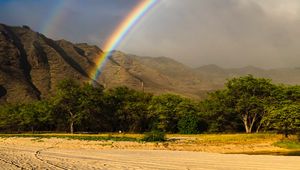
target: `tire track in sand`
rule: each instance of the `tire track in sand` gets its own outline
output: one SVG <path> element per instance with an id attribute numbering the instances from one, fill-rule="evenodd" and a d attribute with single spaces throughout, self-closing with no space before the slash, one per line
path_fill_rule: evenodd
<path id="1" fill-rule="evenodd" d="M 68 170 L 69 169 L 55 164 L 51 162 L 48 160 L 44 159 L 40 156 L 42 151 L 44 151 L 54 148 L 56 148 L 54 147 L 60 143 L 59 141 L 58 143 L 54 144 L 54 146 L 49 147 L 41 149 L 36 151 L 34 155 L 37 160 L 38 158 L 38 160 L 47 164 L 53 167 L 64 170 Z"/>
<path id="2" fill-rule="evenodd" d="M 18 164 L 11 160 L 7 160 L 0 157 L 0 161 L 4 162 L 5 163 L 9 164 L 17 168 L 22 170 L 26 170 L 26 168 Z"/>

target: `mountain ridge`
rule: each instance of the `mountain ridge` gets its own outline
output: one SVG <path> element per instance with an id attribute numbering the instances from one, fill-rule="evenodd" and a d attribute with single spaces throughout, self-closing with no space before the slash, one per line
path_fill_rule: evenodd
<path id="1" fill-rule="evenodd" d="M 49 97 L 55 92 L 56 84 L 63 79 L 68 78 L 75 79 L 83 83 L 93 81 L 89 74 L 96 66 L 95 61 L 103 52 L 99 47 L 85 43 L 73 43 L 66 40 L 53 40 L 37 32 L 31 30 L 28 26 L 18 27 L 8 26 L 4 24 L 0 24 L 0 103 L 9 103 L 28 102 Z M 114 51 L 101 72 L 101 76 L 95 81 L 95 84 L 101 84 L 106 88 L 112 88 L 118 86 L 124 85 L 137 90 L 142 90 L 156 94 L 167 93 L 173 93 L 197 99 L 203 98 L 209 92 L 223 87 L 226 79 L 238 76 L 249 74 L 259 77 L 271 78 L 277 83 L 300 84 L 300 69 L 292 69 L 288 68 L 267 70 L 258 68 L 252 66 L 241 68 L 223 68 L 216 65 L 208 65 L 196 68 L 192 68 L 168 57 L 143 57 L 118 51 Z"/>

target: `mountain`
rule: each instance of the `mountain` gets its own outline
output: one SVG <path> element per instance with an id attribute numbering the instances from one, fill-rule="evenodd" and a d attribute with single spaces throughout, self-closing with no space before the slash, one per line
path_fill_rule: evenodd
<path id="1" fill-rule="evenodd" d="M 192 69 L 174 60 L 164 57 L 159 57 L 155 58 L 149 57 L 141 57 L 133 55 L 129 55 L 121 52 L 120 51 L 116 51 L 107 63 L 99 80 L 100 83 L 109 88 L 115 86 L 124 85 L 140 90 L 144 89 L 145 91 L 150 92 L 157 94 L 164 93 L 174 93 L 190 97 L 198 98 L 204 94 L 203 90 L 207 91 L 207 88 L 203 86 L 204 84 L 200 83 L 201 79 Z"/>
<path id="2" fill-rule="evenodd" d="M 0 103 L 12 103 L 27 102 L 49 97 L 55 92 L 55 88 L 58 82 L 66 78 L 72 78 L 84 82 L 89 82 L 92 80 L 88 74 L 95 66 L 95 60 L 103 51 L 96 46 L 89 45 L 85 43 L 75 44 L 65 40 L 53 40 L 39 33 L 32 30 L 27 26 L 20 27 L 8 26 L 4 24 L 0 24 Z M 178 87 L 182 85 L 181 80 L 171 76 L 172 71 L 168 74 L 162 73 L 160 69 L 153 68 L 145 63 L 143 64 L 139 57 L 125 54 L 121 52 L 116 51 L 108 61 L 97 82 L 108 88 L 125 85 L 138 90 L 143 90 L 157 94 L 165 92 L 171 92 L 193 97 L 198 97 L 194 92 Z M 178 62 L 178 65 L 184 66 Z M 153 60 L 158 60 L 159 58 Z"/>
<path id="3" fill-rule="evenodd" d="M 253 76 L 258 77 L 272 79 L 273 82 L 276 83 L 290 84 L 291 85 L 300 84 L 300 69 L 298 68 L 287 68 L 267 69 L 263 69 L 256 67 L 252 66 L 248 66 L 240 68 L 222 68 L 218 66 L 214 65 L 207 65 L 195 69 L 196 72 L 201 76 L 205 76 L 204 78 L 211 81 L 212 83 L 217 85 L 217 84 L 221 85 L 225 83 L 227 79 L 235 77 L 243 76 L 248 74 L 252 74 Z"/>
<path id="4" fill-rule="evenodd" d="M 0 102 L 22 102 L 35 100 L 47 97 L 53 93 L 58 82 L 67 77 L 77 79 L 83 82 L 89 81 L 91 80 L 88 75 L 88 70 L 93 67 L 92 56 L 84 46 L 88 45 L 80 44 L 76 45 L 64 40 L 58 41 L 51 40 L 43 35 L 33 31 L 28 26 L 18 27 L 11 27 L 0 23 L 0 95 Z M 101 53 L 100 49 L 94 46 L 93 52 Z"/>
<path id="5" fill-rule="evenodd" d="M 93 81 L 89 75 L 90 71 L 95 67 L 95 60 L 103 53 L 101 49 L 95 46 L 84 43 L 75 44 L 65 40 L 53 40 L 44 36 L 45 35 L 32 31 L 28 26 L 18 27 L 14 27 L 0 24 L 0 103 L 6 103 L 27 102 L 46 98 L 52 95 L 58 82 L 66 78 L 72 78 L 78 80 L 83 83 Z M 125 85 L 131 88 L 156 94 L 167 93 L 173 93 L 194 98 L 202 98 L 210 91 L 222 88 L 228 78 L 250 74 L 260 77 L 272 78 L 277 83 L 300 84 L 300 68 L 287 68 L 266 70 L 250 66 L 242 68 L 227 69 L 214 65 L 208 65 L 197 68 L 192 68 L 167 57 L 142 57 L 117 51 L 114 51 L 101 72 L 101 76 L 94 82 L 95 85 L 101 84 L 107 89 L 121 85 Z"/>

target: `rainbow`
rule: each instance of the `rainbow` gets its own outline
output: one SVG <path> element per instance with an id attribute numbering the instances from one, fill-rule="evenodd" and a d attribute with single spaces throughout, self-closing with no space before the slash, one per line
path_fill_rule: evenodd
<path id="1" fill-rule="evenodd" d="M 133 27 L 158 1 L 159 0 L 143 0 L 131 11 L 119 25 L 104 44 L 103 49 L 102 47 L 103 53 L 98 56 L 95 62 L 96 63 L 96 67 L 90 73 L 90 77 L 92 78 L 92 82 L 97 80 L 105 64 L 108 59 L 112 54 L 112 53 L 130 31 Z"/>
<path id="2" fill-rule="evenodd" d="M 45 34 L 49 37 L 54 37 L 55 33 L 56 33 L 59 26 L 63 24 L 65 17 L 66 19 L 68 15 L 65 11 L 64 8 L 69 5 L 71 1 L 65 0 L 60 0 L 62 1 L 57 1 L 59 2 L 55 4 L 50 11 L 51 11 L 46 18 L 40 27 L 40 32 L 44 33 Z"/>

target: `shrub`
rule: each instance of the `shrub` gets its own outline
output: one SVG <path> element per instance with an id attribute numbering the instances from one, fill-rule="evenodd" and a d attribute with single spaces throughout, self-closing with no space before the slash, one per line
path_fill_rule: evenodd
<path id="1" fill-rule="evenodd" d="M 189 114 L 185 115 L 179 120 L 178 125 L 179 132 L 183 134 L 194 134 L 199 133 L 198 128 L 199 121 L 197 116 L 193 114 Z"/>
<path id="2" fill-rule="evenodd" d="M 164 141 L 166 140 L 165 133 L 160 131 L 151 131 L 153 132 L 145 133 L 145 134 L 142 140 L 145 141 L 149 142 L 158 141 Z"/>
<path id="3" fill-rule="evenodd" d="M 190 113 L 185 115 L 178 121 L 178 125 L 179 133 L 186 134 L 195 134 L 200 133 L 204 131 L 206 131 L 208 126 L 206 122 L 200 118 L 195 114 Z"/>

